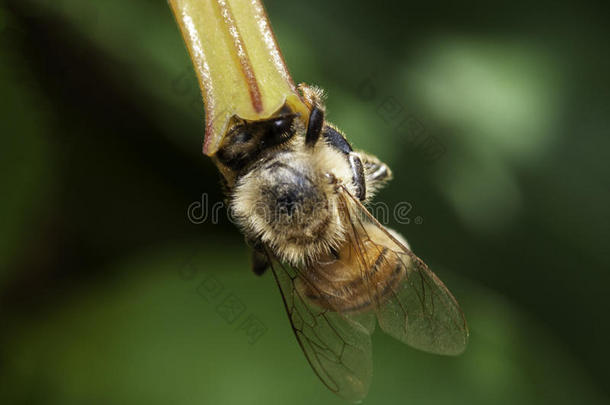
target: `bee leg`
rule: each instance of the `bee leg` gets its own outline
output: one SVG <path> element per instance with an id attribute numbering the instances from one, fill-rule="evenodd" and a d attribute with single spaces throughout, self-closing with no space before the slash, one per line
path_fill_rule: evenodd
<path id="1" fill-rule="evenodd" d="M 367 190 L 369 190 L 369 198 L 377 191 L 388 181 L 392 179 L 392 172 L 388 166 L 377 158 L 364 152 L 360 151 L 358 153 L 364 166 L 365 179 Z"/>
<path id="2" fill-rule="evenodd" d="M 310 147 L 313 147 L 319 138 L 323 128 L 324 124 L 324 112 L 319 106 L 314 106 L 311 111 L 309 117 L 307 129 L 305 139 L 305 144 Z"/>
<path id="3" fill-rule="evenodd" d="M 320 101 L 321 95 L 316 89 L 310 88 L 306 88 L 305 95 L 310 98 L 313 106 L 310 113 L 305 138 L 305 144 L 309 147 L 313 147 L 317 142 L 321 135 L 324 137 L 327 143 L 347 156 L 353 175 L 353 183 L 355 187 L 355 196 L 363 202 L 366 198 L 366 183 L 364 167 L 359 155 L 353 152 L 352 148 L 343 135 L 336 129 L 330 125 L 324 123 L 324 110 Z"/>
<path id="4" fill-rule="evenodd" d="M 361 159 L 363 163 L 366 176 L 367 183 L 371 183 L 391 180 L 392 176 L 392 172 L 388 166 L 384 163 L 374 156 L 361 151 L 359 153 Z"/>
<path id="5" fill-rule="evenodd" d="M 267 256 L 259 251 L 253 250 L 251 257 L 251 261 L 252 271 L 258 276 L 262 276 L 270 265 L 267 259 Z"/>
<path id="6" fill-rule="evenodd" d="M 344 154 L 349 155 L 354 150 L 345 138 L 343 134 L 338 130 L 330 125 L 326 124 L 323 129 L 322 134 L 325 140 L 328 144 Z"/>
<path id="7" fill-rule="evenodd" d="M 364 166 L 359 153 L 354 152 L 351 146 L 340 132 L 336 129 L 329 125 L 324 126 L 323 134 L 324 138 L 329 145 L 346 155 L 352 171 L 352 180 L 355 187 L 355 196 L 363 202 L 366 198 L 366 189 L 367 189 Z"/>
<path id="8" fill-rule="evenodd" d="M 246 244 L 252 249 L 251 258 L 251 262 L 252 270 L 255 274 L 259 276 L 264 274 L 267 269 L 270 265 L 269 261 L 264 249 L 262 242 L 252 239 L 246 237 Z"/>
<path id="9" fill-rule="evenodd" d="M 324 107 L 323 100 L 324 96 L 323 91 L 319 88 L 301 83 L 298 87 L 307 105 L 311 106 L 311 110 L 309 116 L 305 138 L 305 144 L 310 147 L 313 147 L 317 142 L 321 134 L 324 127 Z"/>
<path id="10" fill-rule="evenodd" d="M 352 180 L 355 187 L 355 195 L 359 200 L 364 201 L 366 198 L 366 181 L 364 169 L 363 164 L 358 154 L 354 152 L 350 152 L 348 155 L 348 159 L 352 172 Z"/>

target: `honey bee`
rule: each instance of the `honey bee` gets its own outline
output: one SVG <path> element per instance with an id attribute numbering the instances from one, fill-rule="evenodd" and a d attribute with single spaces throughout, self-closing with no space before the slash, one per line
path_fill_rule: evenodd
<path id="1" fill-rule="evenodd" d="M 260 275 L 270 268 L 279 287 L 296 338 L 315 373 L 330 390 L 349 400 L 360 400 L 367 394 L 372 374 L 371 335 L 377 322 L 386 333 L 415 348 L 434 353 L 452 355 L 462 353 L 469 337 L 466 322 L 457 302 L 445 286 L 411 250 L 404 237 L 380 224 L 365 208 L 374 195 L 393 176 L 390 168 L 372 155 L 353 149 L 343 133 L 326 120 L 322 91 L 313 86 L 301 85 L 299 90 L 310 112 L 306 120 L 285 104 L 270 120 L 248 121 L 234 117 L 219 149 L 213 157 L 223 176 L 232 213 L 252 250 L 253 271 Z"/>

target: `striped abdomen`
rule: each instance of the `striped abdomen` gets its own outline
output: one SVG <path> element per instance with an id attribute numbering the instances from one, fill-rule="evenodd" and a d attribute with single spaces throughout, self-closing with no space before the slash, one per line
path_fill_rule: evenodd
<path id="1" fill-rule="evenodd" d="M 388 246 L 395 246 L 387 237 L 374 229 L 372 233 L 375 233 L 377 243 L 372 241 L 370 232 L 364 237 L 356 238 L 357 243 L 346 243 L 335 258 L 321 261 L 303 271 L 297 285 L 300 294 L 308 299 L 313 305 L 341 313 L 357 312 L 380 306 L 384 299 L 395 290 L 406 275 L 406 269 L 405 258 L 398 254 Z M 379 243 L 380 240 L 389 243 Z"/>

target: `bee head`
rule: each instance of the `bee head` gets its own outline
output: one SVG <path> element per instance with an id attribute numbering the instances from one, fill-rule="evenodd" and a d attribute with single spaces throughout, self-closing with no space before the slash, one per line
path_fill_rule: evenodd
<path id="1" fill-rule="evenodd" d="M 298 116 L 293 113 L 281 111 L 279 115 L 267 120 L 249 122 L 244 120 L 233 119 L 238 122 L 233 123 L 216 155 L 217 160 L 231 170 L 238 172 L 255 161 L 267 150 L 277 147 L 290 141 L 297 131 L 298 123 L 294 119 Z"/>

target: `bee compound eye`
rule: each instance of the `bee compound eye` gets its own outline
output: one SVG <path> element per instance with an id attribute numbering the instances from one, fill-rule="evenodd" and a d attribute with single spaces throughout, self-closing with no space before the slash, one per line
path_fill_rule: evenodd
<path id="1" fill-rule="evenodd" d="M 249 131 L 243 130 L 238 132 L 233 136 L 233 142 L 236 144 L 243 144 L 248 142 L 252 139 L 252 135 Z"/>
<path id="2" fill-rule="evenodd" d="M 291 139 L 294 134 L 292 127 L 294 119 L 294 115 L 287 115 L 262 123 L 264 132 L 262 137 L 261 142 L 265 147 L 275 146 L 283 143 Z"/>
<path id="3" fill-rule="evenodd" d="M 294 116 L 290 115 L 291 116 L 287 116 L 279 118 L 273 121 L 271 125 L 271 131 L 276 134 L 280 134 L 285 133 L 290 131 L 294 118 Z"/>

